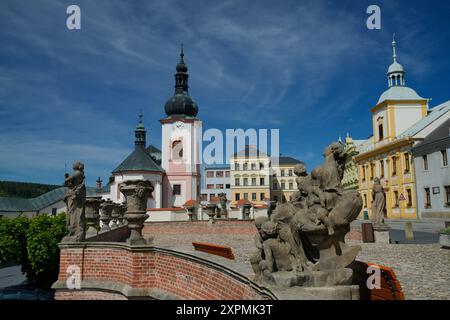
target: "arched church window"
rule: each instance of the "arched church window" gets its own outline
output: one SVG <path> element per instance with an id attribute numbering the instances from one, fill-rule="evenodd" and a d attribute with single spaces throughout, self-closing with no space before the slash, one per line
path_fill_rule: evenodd
<path id="1" fill-rule="evenodd" d="M 177 140 L 172 143 L 172 160 L 179 160 L 183 158 L 183 146 L 181 141 L 179 140 Z"/>

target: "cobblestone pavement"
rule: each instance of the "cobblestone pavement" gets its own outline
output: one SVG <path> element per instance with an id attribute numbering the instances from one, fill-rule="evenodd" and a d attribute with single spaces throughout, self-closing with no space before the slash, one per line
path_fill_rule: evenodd
<path id="1" fill-rule="evenodd" d="M 439 244 L 384 244 L 362 243 L 358 241 L 348 241 L 349 244 L 357 244 L 361 245 L 362 249 L 357 259 L 366 262 L 370 262 L 392 267 L 398 278 L 402 286 L 406 299 L 443 299 L 450 300 L 450 250 L 441 248 Z M 231 246 L 237 261 L 244 262 L 248 262 L 249 255 L 255 251 L 253 237 L 246 235 L 158 235 L 154 241 L 154 245 L 176 249 L 178 248 L 192 250 L 192 241 Z"/>
<path id="2" fill-rule="evenodd" d="M 358 243 L 363 248 L 357 258 L 362 261 L 375 263 L 391 267 L 396 274 L 402 287 L 406 299 L 419 299 L 434 300 L 441 299 L 450 300 L 450 250 L 441 248 L 440 244 L 388 244 Z M 349 245 L 357 241 L 348 241 Z"/>

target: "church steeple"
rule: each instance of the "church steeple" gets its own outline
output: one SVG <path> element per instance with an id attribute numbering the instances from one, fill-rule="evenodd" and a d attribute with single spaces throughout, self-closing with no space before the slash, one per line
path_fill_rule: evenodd
<path id="1" fill-rule="evenodd" d="M 393 35 L 392 47 L 393 53 L 393 62 L 390 66 L 387 73 L 388 77 L 388 85 L 389 87 L 398 86 L 405 86 L 405 76 L 404 78 L 405 72 L 403 66 L 399 63 L 397 61 L 396 43 L 395 38 L 395 32 Z"/>
<path id="2" fill-rule="evenodd" d="M 139 113 L 139 122 L 135 130 L 135 148 L 145 148 L 146 146 L 146 131 L 144 126 L 142 122 L 142 113 Z"/>
<path id="3" fill-rule="evenodd" d="M 176 72 L 175 77 L 175 93 L 188 93 L 188 79 L 189 75 L 187 73 L 188 69 L 186 63 L 185 65 L 184 59 L 183 44 L 181 44 L 180 60 L 176 67 L 177 74 Z"/>
<path id="4" fill-rule="evenodd" d="M 198 112 L 198 106 L 194 100 L 189 96 L 188 91 L 188 79 L 189 75 L 187 74 L 188 68 L 184 60 L 184 56 L 183 45 L 181 45 L 180 59 L 178 64 L 176 65 L 175 84 L 175 92 L 172 98 L 167 101 L 165 105 L 165 111 L 168 117 L 180 118 L 191 117 L 196 117 Z"/>

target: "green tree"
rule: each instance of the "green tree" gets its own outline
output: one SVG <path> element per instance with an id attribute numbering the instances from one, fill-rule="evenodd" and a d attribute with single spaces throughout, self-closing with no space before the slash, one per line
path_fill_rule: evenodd
<path id="1" fill-rule="evenodd" d="M 49 288 L 57 280 L 59 269 L 59 249 L 57 245 L 68 232 L 65 219 L 65 214 L 63 213 L 56 216 L 50 216 L 46 214 L 39 215 L 31 219 L 29 227 L 26 234 L 27 242 L 26 246 L 27 250 L 28 262 L 26 265 L 25 272 L 29 281 L 34 284 L 42 288 Z"/>

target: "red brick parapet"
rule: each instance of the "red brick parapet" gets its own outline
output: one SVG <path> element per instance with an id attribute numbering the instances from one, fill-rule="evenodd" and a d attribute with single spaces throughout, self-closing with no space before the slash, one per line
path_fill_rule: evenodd
<path id="1" fill-rule="evenodd" d="M 60 265 L 59 280 L 52 286 L 55 290 L 55 299 L 59 300 L 68 299 L 190 299 L 237 300 L 250 299 L 254 300 L 269 299 L 276 299 L 275 295 L 267 289 L 259 286 L 230 265 L 221 261 L 221 257 L 210 257 L 206 254 L 201 253 L 197 255 L 160 248 L 149 245 L 131 246 L 125 243 L 97 243 L 68 243 L 60 244 Z M 79 266 L 81 281 L 81 289 L 67 289 L 66 280 L 71 275 L 67 273 L 68 266 Z"/>
<path id="2" fill-rule="evenodd" d="M 254 235 L 258 233 L 253 220 L 237 220 L 233 219 L 227 220 L 216 219 L 212 225 L 207 223 L 209 221 L 180 221 L 158 222 L 146 222 L 142 231 L 143 235 L 154 236 L 156 237 L 160 234 L 217 234 L 237 234 Z"/>

